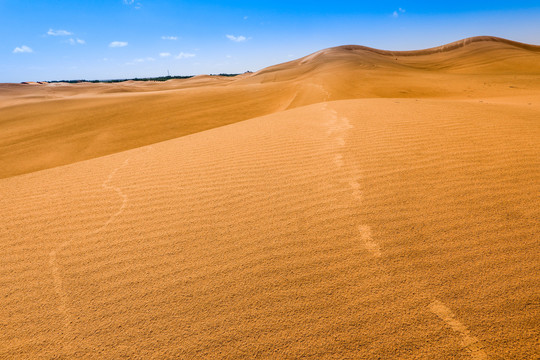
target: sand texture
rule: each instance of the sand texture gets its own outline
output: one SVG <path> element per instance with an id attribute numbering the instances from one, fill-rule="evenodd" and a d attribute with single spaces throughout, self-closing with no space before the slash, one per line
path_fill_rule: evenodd
<path id="1" fill-rule="evenodd" d="M 483 36 L 423 51 L 399 53 L 352 46 L 333 48 L 237 78 L 203 77 L 159 83 L 0 85 L 0 359 L 538 359 L 540 353 L 540 48 Z"/>

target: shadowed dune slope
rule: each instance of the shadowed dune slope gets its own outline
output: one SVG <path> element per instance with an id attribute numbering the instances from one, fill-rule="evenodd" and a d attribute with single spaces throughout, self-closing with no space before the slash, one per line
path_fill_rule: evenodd
<path id="1" fill-rule="evenodd" d="M 538 357 L 539 203 L 540 106 L 511 97 L 491 100 L 389 99 L 342 100 L 310 105 L 91 160 L 0 180 L 0 252 L 0 358 L 89 358 L 230 359 L 234 358 L 319 359 L 532 359 Z"/>
<path id="2" fill-rule="evenodd" d="M 455 99 L 518 98 L 534 104 L 540 93 L 540 47 L 492 37 L 475 37 L 432 49 L 403 52 L 384 51 L 358 46 L 344 46 L 323 50 L 300 59 L 264 69 L 256 73 L 231 78 L 215 76 L 205 76 L 159 83 L 77 84 L 22 85 L 4 84 L 0 86 L 0 178 L 36 171 L 114 153 L 285 110 L 331 100 L 370 98 L 450 98 Z"/>
<path id="3" fill-rule="evenodd" d="M 237 86 L 225 89 L 212 85 L 180 90 L 86 95 L 14 105 L 0 109 L 0 126 L 3 130 L 0 142 L 0 161 L 5 165 L 0 171 L 0 176 L 4 177 L 79 161 L 173 138 L 279 111 L 283 105 L 281 98 L 289 92 L 275 84 L 260 89 L 253 85 Z"/>

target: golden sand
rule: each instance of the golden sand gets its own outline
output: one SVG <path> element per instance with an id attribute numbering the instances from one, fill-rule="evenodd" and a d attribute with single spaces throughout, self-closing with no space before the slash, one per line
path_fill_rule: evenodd
<path id="1" fill-rule="evenodd" d="M 273 358 L 278 359 L 532 359 L 540 357 L 539 299 L 540 141 L 540 49 L 486 36 L 417 52 L 390 52 L 351 46 L 327 49 L 301 59 L 236 78 L 204 77 L 155 83 L 51 85 L 0 85 L 0 246 L 0 358 L 114 359 L 118 358 L 195 359 Z"/>

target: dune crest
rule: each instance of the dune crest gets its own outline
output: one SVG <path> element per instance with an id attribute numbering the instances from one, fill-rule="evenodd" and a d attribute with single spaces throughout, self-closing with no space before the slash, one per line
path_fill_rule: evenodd
<path id="1" fill-rule="evenodd" d="M 488 43 L 495 43 L 509 45 L 513 47 L 519 48 L 535 52 L 540 52 L 540 45 L 533 45 L 519 42 L 497 37 L 489 36 L 477 36 L 463 39 L 447 44 L 431 48 L 419 50 L 402 51 L 388 50 L 383 50 L 357 45 L 346 45 L 340 46 L 326 50 L 326 51 L 337 50 L 356 51 L 358 50 L 369 51 L 377 54 L 389 56 L 419 56 L 447 52 L 462 48 L 475 43 L 479 43 L 483 42 Z M 322 52 L 317 52 L 307 56 L 309 57 Z"/>

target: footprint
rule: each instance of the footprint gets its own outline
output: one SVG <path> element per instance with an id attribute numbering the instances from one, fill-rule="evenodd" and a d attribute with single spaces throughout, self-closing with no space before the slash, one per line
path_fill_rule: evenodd
<path id="1" fill-rule="evenodd" d="M 348 182 L 349 186 L 352 188 L 353 192 L 353 194 L 352 192 L 353 197 L 359 201 L 363 201 L 363 194 L 360 188 L 360 185 L 358 181 L 354 179 Z"/>
<path id="2" fill-rule="evenodd" d="M 455 318 L 455 316 L 448 307 L 438 300 L 434 300 L 429 306 L 430 311 L 432 312 L 445 322 L 450 328 L 461 335 L 462 339 L 461 344 L 464 349 L 468 351 L 474 360 L 483 360 L 488 358 L 479 339 L 471 335 L 470 332 L 465 325 Z"/>
<path id="3" fill-rule="evenodd" d="M 341 147 L 343 147 L 345 144 L 345 139 L 343 137 L 340 137 L 336 138 L 336 144 Z"/>
<path id="4" fill-rule="evenodd" d="M 337 167 L 342 167 L 344 165 L 343 156 L 342 154 L 336 154 L 334 157 L 334 162 Z"/>
<path id="5" fill-rule="evenodd" d="M 372 236 L 371 228 L 369 226 L 365 225 L 360 225 L 358 228 L 360 235 L 365 247 L 373 256 L 378 258 L 382 256 L 382 255 L 379 244 L 373 241 Z"/>

